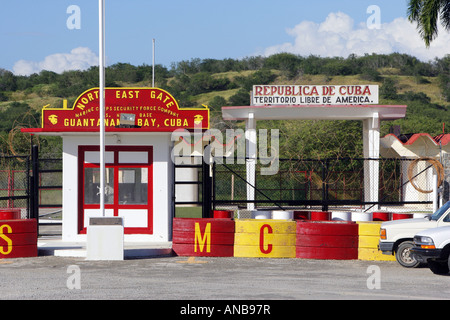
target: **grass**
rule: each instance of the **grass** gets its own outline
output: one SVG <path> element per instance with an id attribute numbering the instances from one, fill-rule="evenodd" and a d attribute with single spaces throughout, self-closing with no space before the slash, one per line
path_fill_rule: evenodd
<path id="1" fill-rule="evenodd" d="M 176 207 L 175 210 L 175 217 L 178 218 L 201 218 L 202 216 L 202 207 Z"/>
<path id="2" fill-rule="evenodd" d="M 230 89 L 232 90 L 217 91 L 200 94 L 195 96 L 194 101 L 200 106 L 203 104 L 208 105 L 212 99 L 216 96 L 220 96 L 227 100 L 232 96 L 236 94 L 239 90 L 240 89 Z"/>

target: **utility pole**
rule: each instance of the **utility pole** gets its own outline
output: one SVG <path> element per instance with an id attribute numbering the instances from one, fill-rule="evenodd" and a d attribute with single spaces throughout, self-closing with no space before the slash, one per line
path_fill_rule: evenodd
<path id="1" fill-rule="evenodd" d="M 152 63 L 152 87 L 155 87 L 155 39 L 153 38 L 153 46 Z"/>

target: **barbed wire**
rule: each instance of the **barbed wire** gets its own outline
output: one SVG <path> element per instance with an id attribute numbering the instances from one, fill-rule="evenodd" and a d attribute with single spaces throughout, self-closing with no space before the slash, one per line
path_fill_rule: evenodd
<path id="1" fill-rule="evenodd" d="M 425 161 L 431 164 L 435 170 L 437 175 L 437 187 L 441 186 L 443 182 L 445 177 L 444 168 L 442 164 L 437 160 L 433 158 L 429 157 L 422 157 L 417 159 L 416 159 L 409 165 L 407 173 L 408 173 L 408 179 L 411 184 L 413 188 L 420 192 L 425 194 L 433 192 L 433 190 L 422 190 L 424 189 L 418 187 L 414 182 L 415 177 L 413 175 L 418 163 L 421 161 Z"/>

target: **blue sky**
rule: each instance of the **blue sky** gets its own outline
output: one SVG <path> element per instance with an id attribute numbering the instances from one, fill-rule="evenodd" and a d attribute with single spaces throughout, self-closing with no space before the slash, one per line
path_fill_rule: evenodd
<path id="1" fill-rule="evenodd" d="M 121 62 L 137 65 L 152 63 L 152 38 L 156 38 L 156 63 L 170 67 L 170 63 L 195 58 L 240 58 L 256 55 L 268 55 L 284 51 L 303 55 L 314 54 L 325 56 L 347 56 L 352 50 L 359 55 L 372 52 L 385 53 L 400 51 L 417 56 L 424 60 L 450 53 L 448 32 L 427 51 L 416 34 L 415 29 L 406 19 L 407 0 L 270 0 L 190 0 L 169 0 L 163 1 L 141 0 L 106 0 L 106 52 L 108 65 Z M 52 68 L 58 72 L 70 68 L 85 68 L 96 63 L 98 52 L 98 0 L 0 0 L 0 68 L 13 71 L 17 74 Z M 377 30 L 368 30 L 367 19 L 372 15 L 366 11 L 370 5 L 378 5 L 381 25 Z M 71 15 L 66 9 L 73 4 L 80 8 L 80 29 L 69 29 L 66 24 Z"/>

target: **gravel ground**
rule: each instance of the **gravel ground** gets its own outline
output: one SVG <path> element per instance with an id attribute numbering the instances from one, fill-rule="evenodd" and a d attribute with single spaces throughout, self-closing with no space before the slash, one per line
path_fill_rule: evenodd
<path id="1" fill-rule="evenodd" d="M 40 300 L 55 299 L 112 299 L 187 300 L 270 300 L 331 299 L 360 300 L 385 299 L 389 300 L 406 299 L 450 299 L 450 277 L 434 275 L 428 268 L 405 269 L 395 262 L 387 262 L 286 259 L 226 258 L 202 258 L 172 257 L 141 259 L 118 261 L 88 261 L 81 258 L 71 258 L 48 256 L 44 257 L 0 260 L 1 299 L 36 299 Z"/>

